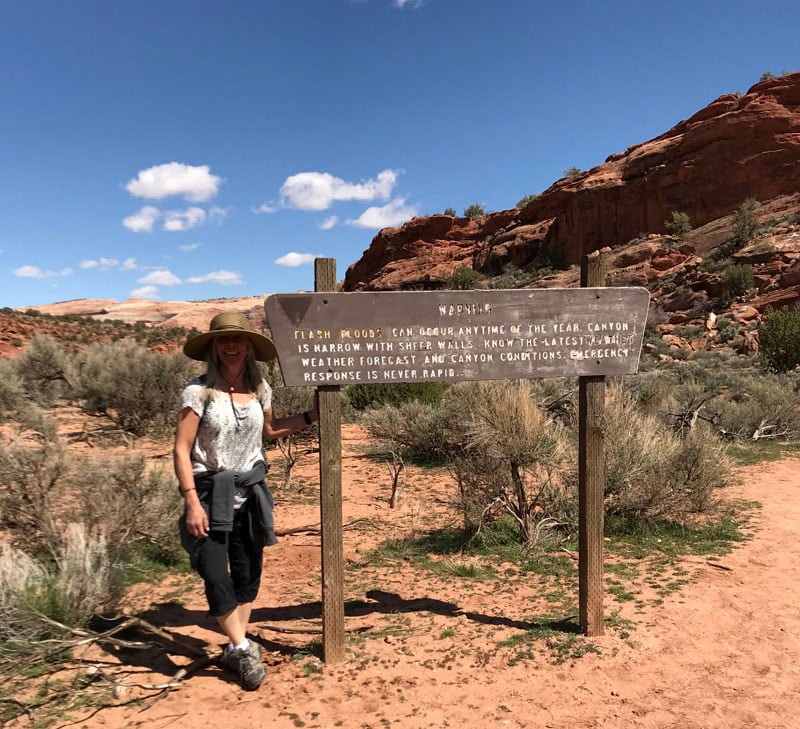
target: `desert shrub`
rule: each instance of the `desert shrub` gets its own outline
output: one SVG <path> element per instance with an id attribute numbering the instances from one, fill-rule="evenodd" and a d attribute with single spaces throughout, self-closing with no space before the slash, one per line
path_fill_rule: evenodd
<path id="1" fill-rule="evenodd" d="M 446 215 L 455 217 L 457 214 L 455 209 L 451 207 L 447 207 L 443 212 L 444 215 Z"/>
<path id="2" fill-rule="evenodd" d="M 557 522 L 550 513 L 551 507 L 563 498 L 563 489 L 557 471 L 557 464 L 575 459 L 565 458 L 569 443 L 564 428 L 549 419 L 532 395 L 530 384 L 525 381 L 496 381 L 475 383 L 461 383 L 448 391 L 443 407 L 442 426 L 454 478 L 458 487 L 457 504 L 467 530 L 479 530 L 485 522 L 509 515 L 514 519 L 521 543 L 529 547 L 540 541 Z"/>
<path id="3" fill-rule="evenodd" d="M 466 266 L 459 266 L 453 272 L 446 282 L 446 288 L 454 290 L 469 290 L 479 288 L 482 280 L 482 275 L 470 267 Z"/>
<path id="4" fill-rule="evenodd" d="M 746 293 L 755 286 L 755 281 L 752 266 L 745 264 L 735 264 L 726 268 L 721 277 L 722 292 L 720 298 L 721 304 L 727 307 L 740 296 Z"/>
<path id="5" fill-rule="evenodd" d="M 311 409 L 314 403 L 314 389 L 306 387 L 295 387 L 273 386 L 273 411 L 277 417 L 282 417 Z"/>
<path id="6" fill-rule="evenodd" d="M 177 483 L 170 468 L 149 467 L 144 457 L 131 456 L 109 463 L 107 458 L 82 459 L 80 464 L 73 463 L 69 473 L 70 484 L 67 488 L 74 494 L 71 509 L 61 516 L 62 520 L 83 523 L 89 531 L 106 533 L 111 538 L 108 548 L 111 561 L 116 565 L 127 563 L 140 545 L 149 545 L 155 549 L 157 558 L 167 564 L 176 563 L 182 555 L 177 528 L 177 521 L 183 509 L 183 501 L 177 489 Z"/>
<path id="7" fill-rule="evenodd" d="M 667 232 L 676 237 L 683 240 L 688 233 L 692 230 L 692 226 L 689 216 L 684 212 L 672 211 L 670 218 L 663 223 Z"/>
<path id="8" fill-rule="evenodd" d="M 492 279 L 489 283 L 489 287 L 493 289 L 503 289 L 522 288 L 545 276 L 552 274 L 555 269 L 549 265 L 544 265 L 526 270 L 522 270 L 513 264 L 509 263 L 504 266 L 502 274 Z"/>
<path id="9" fill-rule="evenodd" d="M 563 177 L 570 179 L 578 176 L 582 173 L 581 169 L 575 166 L 572 166 L 564 170 Z"/>
<path id="10" fill-rule="evenodd" d="M 515 206 L 516 209 L 520 209 L 524 207 L 537 198 L 539 196 L 536 194 L 529 194 L 518 200 Z"/>
<path id="11" fill-rule="evenodd" d="M 106 550 L 106 537 L 101 534 L 90 534 L 80 524 L 71 524 L 66 527 L 60 546 L 53 560 L 44 562 L 7 543 L 0 545 L 0 659 L 16 659 L 31 665 L 43 660 L 52 661 L 53 640 L 70 638 L 70 628 L 84 627 L 93 615 L 110 606 L 108 588 L 111 566 Z"/>
<path id="12" fill-rule="evenodd" d="M 390 383 L 360 384 L 348 386 L 346 391 L 351 407 L 358 411 L 362 411 L 371 406 L 378 406 L 387 404 L 398 405 L 405 402 L 414 401 L 435 405 L 441 401 L 443 394 L 447 388 L 447 384 L 442 382 L 423 382 L 419 383 Z"/>
<path id="13" fill-rule="evenodd" d="M 800 311 L 786 309 L 767 310 L 758 328 L 759 350 L 761 364 L 765 369 L 777 372 L 786 372 L 794 369 L 800 362 Z"/>
<path id="14" fill-rule="evenodd" d="M 467 206 L 464 210 L 463 215 L 468 218 L 473 219 L 479 218 L 486 215 L 485 207 L 479 203 L 474 203 Z"/>
<path id="15" fill-rule="evenodd" d="M 53 629 L 46 630 L 44 625 L 33 617 L 39 609 L 41 601 L 39 597 L 43 591 L 50 592 L 49 586 L 52 582 L 52 577 L 40 562 L 25 552 L 3 541 L 0 545 L 0 659 L 12 659 L 16 654 L 29 651 L 31 641 L 48 638 Z"/>
<path id="16" fill-rule="evenodd" d="M 181 556 L 176 526 L 183 504 L 170 469 L 149 468 L 144 457 L 111 459 L 105 454 L 91 459 L 69 457 L 64 444 L 52 427 L 39 432 L 19 429 L 8 441 L 0 444 L 0 526 L 12 543 L 35 557 L 57 562 L 63 546 L 63 537 L 69 524 L 80 524 L 92 538 L 103 533 L 108 538 L 107 551 L 110 562 L 120 569 L 119 580 L 123 577 L 124 565 L 140 545 L 148 545 L 164 563 L 172 563 Z"/>
<path id="17" fill-rule="evenodd" d="M 67 467 L 67 458 L 65 446 L 55 437 L 53 428 L 48 432 L 42 433 L 19 429 L 7 440 L 0 442 L 0 528 L 7 533 L 16 545 L 36 555 L 43 553 L 53 557 L 56 553 L 61 531 L 55 515 L 63 500 L 64 473 Z"/>
<path id="18" fill-rule="evenodd" d="M 130 341 L 91 345 L 76 362 L 74 376 L 76 392 L 86 412 L 107 414 L 121 429 L 137 436 L 148 434 L 162 436 L 172 432 L 179 392 L 196 371 L 196 365 L 182 354 L 176 353 L 169 354 L 151 353 L 145 348 Z"/>
<path id="19" fill-rule="evenodd" d="M 441 409 L 432 404 L 416 401 L 409 401 L 397 405 L 385 404 L 377 408 L 365 410 L 360 422 L 373 439 L 382 445 L 397 452 L 401 457 L 423 463 L 435 462 L 441 459 L 447 447 L 443 437 Z"/>
<path id="20" fill-rule="evenodd" d="M 725 397 L 715 400 L 712 410 L 715 424 L 733 437 L 755 440 L 766 438 L 795 439 L 800 436 L 800 397 L 797 391 L 797 378 L 789 374 L 763 373 L 758 376 L 742 375 L 731 378 Z"/>
<path id="21" fill-rule="evenodd" d="M 70 391 L 67 374 L 69 364 L 67 354 L 54 338 L 45 335 L 35 335 L 26 349 L 22 350 L 14 362 L 15 369 L 23 381 L 26 393 L 30 399 L 43 407 L 51 407 L 57 399 Z"/>
<path id="22" fill-rule="evenodd" d="M 99 530 L 90 531 L 81 523 L 69 523 L 67 527 L 63 540 L 56 558 L 57 574 L 54 587 L 53 602 L 57 614 L 51 616 L 70 626 L 81 626 L 86 624 L 91 616 L 101 611 L 103 607 L 113 604 L 113 593 L 109 588 L 113 564 L 107 548 L 109 539 L 115 540 L 117 535 L 107 536 L 106 532 Z"/>
<path id="23" fill-rule="evenodd" d="M 730 342 L 739 332 L 739 326 L 732 320 L 725 316 L 719 316 L 716 321 L 716 327 L 718 334 L 719 341 L 722 343 Z"/>
<path id="24" fill-rule="evenodd" d="M 608 388 L 605 418 L 605 500 L 608 513 L 636 519 L 682 521 L 691 513 L 709 506 L 714 489 L 726 483 L 729 470 L 725 468 L 724 446 L 711 432 L 702 432 L 702 423 L 688 431 L 683 439 L 655 416 L 647 414 L 638 408 L 633 394 L 616 383 Z M 700 468 L 699 461 L 709 458 L 716 468 Z"/>
<path id="25" fill-rule="evenodd" d="M 23 380 L 17 372 L 16 368 L 11 360 L 4 358 L 0 358 L 0 423 L 4 420 L 21 406 L 25 400 L 25 393 Z"/>

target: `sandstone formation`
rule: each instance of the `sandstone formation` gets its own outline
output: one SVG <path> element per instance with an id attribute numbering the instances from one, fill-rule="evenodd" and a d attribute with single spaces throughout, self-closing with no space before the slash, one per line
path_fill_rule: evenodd
<path id="1" fill-rule="evenodd" d="M 78 315 L 100 320 L 116 320 L 128 323 L 143 322 L 149 325 L 169 328 L 180 327 L 205 331 L 211 319 L 220 312 L 233 310 L 245 313 L 253 327 L 259 330 L 264 327 L 265 317 L 263 305 L 267 294 L 240 298 L 226 298 L 197 301 L 154 301 L 143 299 L 132 299 L 122 302 L 112 300 L 80 299 L 33 307 L 42 313 L 55 316 L 64 315 Z"/>
<path id="2" fill-rule="evenodd" d="M 549 261 L 566 266 L 578 263 L 585 254 L 605 246 L 618 247 L 649 233 L 665 233 L 665 223 L 673 212 L 685 212 L 695 228 L 714 227 L 714 222 L 731 215 L 748 197 L 763 202 L 790 196 L 800 190 L 800 72 L 758 82 L 745 95 L 726 94 L 656 138 L 608 157 L 605 163 L 576 176 L 561 179 L 521 208 L 493 213 L 476 220 L 440 215 L 414 219 L 401 227 L 381 230 L 360 259 L 348 268 L 343 287 L 345 291 L 441 288 L 456 267 L 466 265 L 486 275 L 499 275 L 509 263 L 521 269 Z M 714 242 L 713 236 L 702 240 L 697 252 L 702 255 Z"/>

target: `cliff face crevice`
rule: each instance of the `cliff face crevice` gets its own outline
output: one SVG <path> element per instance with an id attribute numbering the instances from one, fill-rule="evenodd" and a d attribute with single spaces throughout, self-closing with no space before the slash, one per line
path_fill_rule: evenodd
<path id="1" fill-rule="evenodd" d="M 465 265 L 488 275 L 498 275 L 509 263 L 521 269 L 543 261 L 557 261 L 566 266 L 579 263 L 585 254 L 605 246 L 618 247 L 649 234 L 665 234 L 665 223 L 674 211 L 686 212 L 696 230 L 731 215 L 748 197 L 763 202 L 791 195 L 800 190 L 800 72 L 760 82 L 743 95 L 725 94 L 660 136 L 608 157 L 604 163 L 571 178 L 560 179 L 522 208 L 492 213 L 476 220 L 440 215 L 414 219 L 400 227 L 380 230 L 360 259 L 348 268 L 343 287 L 345 291 L 441 288 L 456 268 Z M 698 249 L 709 247 L 698 240 Z"/>

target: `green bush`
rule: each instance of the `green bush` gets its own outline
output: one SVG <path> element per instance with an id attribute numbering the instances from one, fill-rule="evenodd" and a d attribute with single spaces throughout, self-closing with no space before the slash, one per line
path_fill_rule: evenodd
<path id="1" fill-rule="evenodd" d="M 767 310 L 758 328 L 759 346 L 759 353 L 762 366 L 766 369 L 777 372 L 787 372 L 794 369 L 800 362 L 800 314 L 797 310 L 779 309 L 777 310 Z"/>
<path id="2" fill-rule="evenodd" d="M 720 297 L 720 301 L 723 306 L 728 306 L 739 297 L 743 295 L 755 287 L 755 281 L 752 266 L 745 264 L 735 264 L 726 268 L 721 277 L 722 292 Z"/>
<path id="3" fill-rule="evenodd" d="M 570 179 L 578 176 L 582 173 L 581 169 L 575 166 L 572 166 L 564 170 L 563 177 Z"/>
<path id="4" fill-rule="evenodd" d="M 151 352 L 134 342 L 126 341 L 92 345 L 77 359 L 73 376 L 76 392 L 84 409 L 91 413 L 103 413 L 110 417 L 120 428 L 137 436 L 148 434 L 162 436 L 173 432 L 179 392 L 196 371 L 197 365 L 180 353 L 164 354 Z"/>
<path id="5" fill-rule="evenodd" d="M 721 247 L 721 253 L 725 256 L 729 256 L 746 246 L 757 236 L 760 230 L 760 226 L 756 212 L 759 202 L 749 197 L 735 211 L 731 238 Z"/>
<path id="6" fill-rule="evenodd" d="M 523 288 L 544 277 L 555 273 L 556 269 L 551 266 L 546 264 L 539 267 L 534 267 L 527 270 L 522 270 L 510 263 L 504 266 L 502 274 L 491 279 L 488 284 L 490 289 L 506 289 Z"/>
<path id="7" fill-rule="evenodd" d="M 453 272 L 446 282 L 446 288 L 454 290 L 469 290 L 479 288 L 482 280 L 482 275 L 477 271 L 468 266 L 459 266 Z"/>
<path id="8" fill-rule="evenodd" d="M 463 214 L 466 217 L 473 219 L 479 218 L 487 214 L 483 205 L 478 203 L 473 203 L 465 208 Z"/>
<path id="9" fill-rule="evenodd" d="M 455 209 L 451 207 L 447 207 L 443 212 L 444 215 L 446 215 L 455 217 L 457 214 Z"/>
<path id="10" fill-rule="evenodd" d="M 516 209 L 520 209 L 524 207 L 537 198 L 539 196 L 536 194 L 529 194 L 518 200 L 515 206 Z"/>
<path id="11" fill-rule="evenodd" d="M 350 385 L 346 390 L 350 405 L 355 410 L 362 411 L 369 407 L 385 405 L 393 405 L 397 406 L 410 401 L 416 401 L 431 405 L 438 405 L 447 387 L 447 383 L 439 382 L 424 382 L 420 383 L 386 383 Z"/>
<path id="12" fill-rule="evenodd" d="M 690 218 L 685 212 L 673 211 L 669 219 L 664 224 L 668 233 L 682 240 L 692 229 Z"/>

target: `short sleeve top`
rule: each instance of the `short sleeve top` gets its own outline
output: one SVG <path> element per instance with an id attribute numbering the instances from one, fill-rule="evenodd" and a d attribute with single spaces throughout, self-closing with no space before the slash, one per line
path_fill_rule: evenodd
<path id="1" fill-rule="evenodd" d="M 237 403 L 226 393 L 206 388 L 198 377 L 189 381 L 180 394 L 179 411 L 189 406 L 200 418 L 197 435 L 191 451 L 192 471 L 196 474 L 225 470 L 248 471 L 260 460 L 264 460 L 262 441 L 264 414 L 272 405 L 272 390 L 267 382 L 263 380 L 264 394 L 260 400 L 255 397 L 245 403 Z"/>

